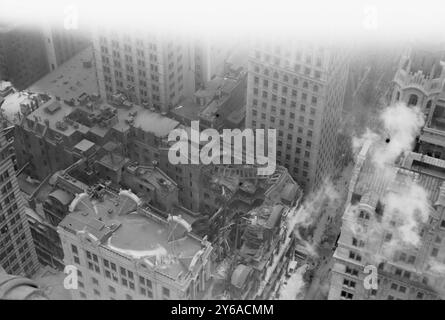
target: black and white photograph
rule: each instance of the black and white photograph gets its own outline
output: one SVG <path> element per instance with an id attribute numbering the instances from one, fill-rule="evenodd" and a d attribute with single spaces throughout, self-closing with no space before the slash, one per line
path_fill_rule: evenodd
<path id="1" fill-rule="evenodd" d="M 445 296 L 445 1 L 337 0 L 333 1 L 249 0 L 138 0 L 116 1 L 94 0 L 0 0 L 0 301 L 0 308 L 14 300 L 59 300 L 76 309 L 75 300 L 118 300 L 110 308 L 130 300 L 146 300 L 143 309 L 158 309 L 167 319 L 269 316 L 276 319 L 311 300 L 409 300 L 443 300 Z M 9 306 L 15 312 L 27 306 Z"/>

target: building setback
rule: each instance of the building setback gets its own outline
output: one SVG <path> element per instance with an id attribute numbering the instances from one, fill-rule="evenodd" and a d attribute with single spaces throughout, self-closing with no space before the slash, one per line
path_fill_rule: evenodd
<path id="1" fill-rule="evenodd" d="M 326 177 L 333 173 L 336 168 L 336 151 L 338 131 L 340 122 L 348 71 L 348 59 L 344 52 L 334 47 L 324 46 L 318 46 L 308 43 L 292 41 L 288 41 L 284 44 L 279 42 L 273 43 L 255 43 L 249 58 L 246 115 L 246 128 L 275 128 L 277 132 L 277 162 L 286 167 L 297 182 L 307 191 L 316 189 Z"/>

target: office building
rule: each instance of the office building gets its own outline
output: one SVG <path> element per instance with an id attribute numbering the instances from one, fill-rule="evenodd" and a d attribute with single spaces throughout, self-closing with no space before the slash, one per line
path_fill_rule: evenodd
<path id="1" fill-rule="evenodd" d="M 314 190 L 322 183 L 324 179 L 335 171 L 337 164 L 336 157 L 337 139 L 343 104 L 348 71 L 348 58 L 344 51 L 332 46 L 319 46 L 314 44 L 288 40 L 285 44 L 278 42 L 255 42 L 249 58 L 246 113 L 246 127 L 253 128 L 275 128 L 277 132 L 277 162 L 286 167 L 298 183 L 307 191 Z"/>
<path id="2" fill-rule="evenodd" d="M 101 28 L 96 28 L 93 33 L 94 54 L 99 83 L 100 93 L 103 98 L 110 100 L 113 94 L 122 93 L 133 102 L 151 107 L 160 112 L 167 112 L 181 101 L 184 97 L 191 96 L 195 90 L 194 79 L 194 58 L 193 47 L 190 41 L 182 36 L 156 32 L 140 31 L 126 32 Z"/>
<path id="3" fill-rule="evenodd" d="M 6 80 L 11 82 L 16 89 L 23 90 L 49 72 L 49 68 L 47 58 L 43 33 L 42 29 L 12 23 L 0 24 L 0 80 Z"/>
<path id="4" fill-rule="evenodd" d="M 12 142 L 13 138 L 10 134 L 6 135 L 4 130 L 0 137 L 0 221 L 0 266 L 9 274 L 29 276 L 33 274 L 39 267 L 39 265 L 25 211 L 25 204 L 20 191 L 16 176 L 14 153 Z"/>

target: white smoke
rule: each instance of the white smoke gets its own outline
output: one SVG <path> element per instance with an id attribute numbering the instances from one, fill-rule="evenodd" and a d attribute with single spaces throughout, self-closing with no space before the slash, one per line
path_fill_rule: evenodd
<path id="1" fill-rule="evenodd" d="M 294 231 L 301 244 L 305 249 L 308 254 L 316 258 L 318 255 L 316 250 L 321 239 L 315 233 L 315 228 L 325 214 L 329 214 L 329 210 L 335 210 L 340 200 L 340 195 L 335 188 L 333 184 L 330 180 L 325 180 L 321 187 L 316 192 L 309 194 L 303 202 L 297 214 L 293 217 L 294 221 L 290 224 L 294 225 Z M 306 228 L 306 230 L 312 229 L 314 233 L 306 239 L 300 233 L 300 227 Z"/>
<path id="2" fill-rule="evenodd" d="M 394 164 L 398 157 L 412 150 L 416 137 L 420 132 L 425 122 L 423 112 L 417 107 L 409 107 L 405 104 L 401 102 L 387 107 L 379 114 L 379 119 L 383 128 L 378 133 L 368 128 L 362 136 L 358 137 L 353 137 L 352 141 L 353 145 L 353 150 L 356 151 L 363 145 L 365 141 L 370 141 L 374 142 L 373 147 L 374 149 L 371 155 L 372 162 L 377 168 L 381 169 L 388 165 Z"/>
<path id="3" fill-rule="evenodd" d="M 420 241 L 419 232 L 419 225 L 422 223 L 426 223 L 430 213 L 428 198 L 428 195 L 424 188 L 407 179 L 408 181 L 406 186 L 402 187 L 398 192 L 390 192 L 384 197 L 383 202 L 385 207 L 383 219 L 383 223 L 388 226 L 389 226 L 393 220 L 395 223 L 395 237 L 405 244 L 417 247 Z"/>
<path id="4" fill-rule="evenodd" d="M 424 116 L 419 107 L 408 107 L 403 103 L 398 103 L 396 104 L 384 109 L 380 116 L 380 119 L 388 136 L 385 140 L 385 144 L 378 144 L 379 147 L 373 155 L 374 163 L 380 168 L 387 164 L 393 164 L 399 156 L 407 152 L 411 151 L 416 138 L 424 124 Z"/>
<path id="5" fill-rule="evenodd" d="M 430 210 L 427 191 L 421 186 L 415 183 L 412 176 L 399 172 L 397 176 L 400 181 L 397 185 L 394 181 L 396 177 L 397 170 L 394 166 L 399 157 L 412 150 L 416 138 L 424 124 L 424 117 L 420 109 L 416 107 L 409 107 L 402 103 L 398 103 L 384 109 L 379 116 L 381 126 L 380 130 L 372 130 L 368 128 L 362 136 L 352 138 L 353 148 L 355 153 L 368 141 L 373 142 L 367 155 L 371 161 L 370 165 L 374 175 L 380 175 L 382 185 L 389 186 L 389 190 L 385 190 L 385 194 L 379 196 L 383 211 L 380 219 L 373 215 L 366 226 L 358 218 L 360 211 L 358 205 L 351 205 L 348 209 L 352 219 L 344 221 L 346 227 L 356 236 L 367 241 L 369 246 L 375 246 L 380 249 L 367 258 L 373 261 L 377 262 L 394 258 L 395 253 L 402 250 L 418 246 L 420 241 L 419 233 L 420 224 L 426 222 L 429 216 Z M 382 238 L 389 234 L 389 238 L 382 244 Z"/>
<path id="6" fill-rule="evenodd" d="M 304 264 L 297 269 L 291 276 L 283 286 L 280 291 L 280 295 L 279 299 L 290 300 L 302 300 L 302 296 L 304 295 L 304 290 L 306 286 L 303 278 L 304 274 L 307 270 L 308 265 Z"/>
<path id="7" fill-rule="evenodd" d="M 300 212 L 296 217 L 296 224 L 300 226 L 307 227 L 311 225 L 319 219 L 320 219 L 323 212 L 327 207 L 331 206 L 339 200 L 340 196 L 333 184 L 330 180 L 325 180 L 321 187 L 314 193 L 309 194 L 302 203 Z"/>

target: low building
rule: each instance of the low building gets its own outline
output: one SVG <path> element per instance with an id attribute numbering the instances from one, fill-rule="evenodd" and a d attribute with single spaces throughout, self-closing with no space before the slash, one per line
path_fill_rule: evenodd
<path id="1" fill-rule="evenodd" d="M 191 121 L 200 121 L 200 125 L 201 129 L 212 128 L 219 130 L 226 128 L 232 128 L 234 122 L 236 122 L 236 114 L 244 110 L 247 84 L 247 74 L 243 68 L 240 67 L 236 69 L 228 68 L 222 76 L 216 76 L 208 82 L 206 86 L 199 89 L 195 92 L 192 98 L 187 98 L 182 101 L 174 108 L 170 112 L 171 117 L 179 121 L 188 127 Z"/>
<path id="2" fill-rule="evenodd" d="M 234 263 L 236 265 L 231 276 L 231 281 L 230 292 L 232 297 L 236 299 L 269 299 L 280 282 L 279 280 L 287 270 L 288 266 L 294 255 L 294 248 L 296 243 L 296 239 L 287 219 L 287 215 L 292 209 L 282 205 L 277 204 L 275 205 L 267 205 L 259 207 L 251 211 L 246 218 L 247 220 L 245 229 L 242 238 L 242 245 L 237 254 Z"/>
<path id="3" fill-rule="evenodd" d="M 98 184 L 88 192 L 77 195 L 70 205 L 70 212 L 58 227 L 63 247 L 65 264 L 77 266 L 79 277 L 79 290 L 72 290 L 73 299 L 196 299 L 202 294 L 210 277 L 210 256 L 212 248 L 209 242 L 194 235 L 189 224 L 179 216 L 170 216 L 166 220 L 141 207 L 141 201 L 133 192 L 122 190 L 117 194 Z"/>

